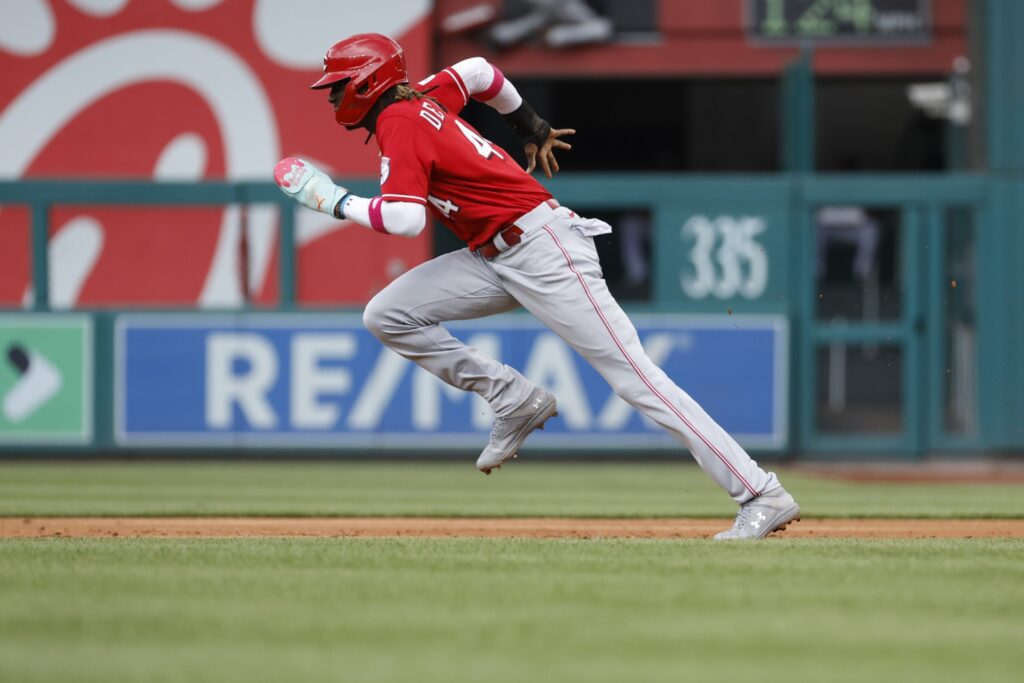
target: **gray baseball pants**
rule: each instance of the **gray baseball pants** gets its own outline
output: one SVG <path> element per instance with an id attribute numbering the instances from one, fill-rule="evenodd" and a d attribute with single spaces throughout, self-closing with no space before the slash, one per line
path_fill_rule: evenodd
<path id="1" fill-rule="evenodd" d="M 443 255 L 419 265 L 396 279 L 370 301 L 364 312 L 364 324 L 385 345 L 455 387 L 480 394 L 498 415 L 509 413 L 524 402 L 534 386 L 518 371 L 462 343 L 439 324 L 446 321 L 474 319 L 514 309 L 521 305 L 574 348 L 604 377 L 619 397 L 665 429 L 688 448 L 702 469 L 739 504 L 780 486 L 774 473 L 764 471 L 722 427 L 648 358 L 632 323 L 609 292 L 601 270 L 593 238 L 612 229 L 601 221 L 581 218 L 565 207 L 551 209 L 524 234 L 521 243 L 489 260 L 466 249 Z"/>

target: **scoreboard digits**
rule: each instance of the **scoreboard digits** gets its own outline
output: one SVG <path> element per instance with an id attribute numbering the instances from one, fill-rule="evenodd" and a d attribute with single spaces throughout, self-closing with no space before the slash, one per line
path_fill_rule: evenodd
<path id="1" fill-rule="evenodd" d="M 763 41 L 794 42 L 921 42 L 931 37 L 930 0 L 748 0 L 747 25 L 748 33 L 752 38 Z"/>

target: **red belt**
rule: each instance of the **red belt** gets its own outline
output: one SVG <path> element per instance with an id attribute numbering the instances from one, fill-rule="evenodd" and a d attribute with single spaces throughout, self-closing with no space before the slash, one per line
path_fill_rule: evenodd
<path id="1" fill-rule="evenodd" d="M 501 236 L 508 248 L 518 245 L 521 241 L 524 233 L 523 229 L 513 224 L 498 231 L 496 234 Z M 494 242 L 494 236 L 489 241 L 479 246 L 477 250 L 485 259 L 492 260 L 502 252 Z M 550 208 L 559 208 L 559 203 L 554 199 L 550 199 L 545 202 Z"/>
<path id="2" fill-rule="evenodd" d="M 512 225 L 498 232 L 509 247 L 515 246 L 520 243 L 523 232 L 523 230 L 516 225 Z M 493 238 L 479 247 L 477 250 L 486 260 L 491 260 L 498 256 L 501 252 L 495 244 Z"/>

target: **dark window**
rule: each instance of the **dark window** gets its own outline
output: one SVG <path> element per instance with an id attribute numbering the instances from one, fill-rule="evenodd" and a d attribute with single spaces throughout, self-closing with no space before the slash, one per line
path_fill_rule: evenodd
<path id="1" fill-rule="evenodd" d="M 698 80 L 637 79 L 545 80 L 513 78 L 518 88 L 537 112 L 555 126 L 577 128 L 572 152 L 560 155 L 560 165 L 567 171 L 773 172 L 780 170 L 781 123 L 778 80 L 740 79 Z M 944 149 L 945 121 L 931 118 L 911 105 L 906 94 L 910 79 L 827 79 L 816 82 L 816 168 L 823 171 L 936 171 L 947 167 Z M 462 113 L 482 134 L 522 158 L 518 143 L 492 109 L 474 102 Z"/>
<path id="2" fill-rule="evenodd" d="M 779 170 L 778 84 L 774 81 L 750 80 L 696 81 L 639 79 L 621 80 L 534 80 L 517 78 L 514 83 L 533 108 L 554 126 L 576 128 L 572 151 L 559 156 L 559 163 L 565 171 L 646 171 L 707 172 L 744 171 L 765 172 Z M 473 103 L 462 113 L 482 134 L 515 154 L 522 154 L 517 141 L 497 115 L 485 105 Z"/>
<path id="3" fill-rule="evenodd" d="M 903 80 L 821 80 L 816 85 L 816 168 L 822 171 L 941 171 L 947 166 L 944 151 L 945 120 L 931 118 L 910 104 L 905 90 L 911 81 Z M 913 81 L 943 80 L 938 77 L 933 79 L 919 78 Z"/>

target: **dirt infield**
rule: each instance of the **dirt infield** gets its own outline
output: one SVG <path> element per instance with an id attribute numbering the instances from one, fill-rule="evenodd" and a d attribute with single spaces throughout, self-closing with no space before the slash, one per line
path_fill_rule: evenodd
<path id="1" fill-rule="evenodd" d="M 0 538 L 79 537 L 164 537 L 187 538 L 260 537 L 436 537 L 619 538 L 708 538 L 731 524 L 728 519 L 583 519 L 561 518 L 259 518 L 201 517 L 151 518 L 17 518 L 0 518 Z M 1024 519 L 804 519 L 775 537 L 798 538 L 968 538 L 983 537 L 1024 538 Z"/>

